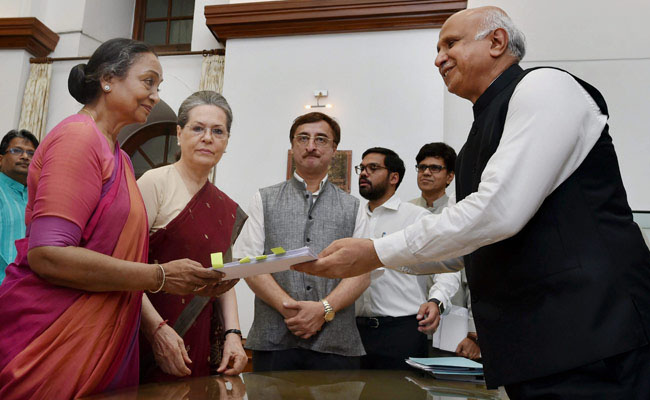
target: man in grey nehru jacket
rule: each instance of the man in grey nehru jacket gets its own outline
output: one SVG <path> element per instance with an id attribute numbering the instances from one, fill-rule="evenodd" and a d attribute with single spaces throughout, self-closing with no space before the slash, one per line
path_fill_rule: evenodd
<path id="1" fill-rule="evenodd" d="M 354 302 L 369 285 L 370 279 L 368 274 L 351 278 L 335 279 L 317 277 L 291 270 L 247 278 L 247 283 L 255 295 L 254 320 L 245 346 L 253 351 L 253 371 L 325 369 L 358 369 L 360 356 L 365 354 L 355 321 Z M 328 170 L 340 140 L 340 126 L 330 117 L 316 111 L 297 117 L 290 130 L 290 138 L 296 171 L 290 180 L 258 190 L 248 210 L 249 217 L 233 249 L 233 257 L 240 258 L 252 255 L 269 254 L 271 248 L 280 246 L 288 250 L 308 246 L 317 254 L 334 240 L 351 236 L 361 228 L 359 208 L 359 200 L 344 192 L 328 180 Z"/>

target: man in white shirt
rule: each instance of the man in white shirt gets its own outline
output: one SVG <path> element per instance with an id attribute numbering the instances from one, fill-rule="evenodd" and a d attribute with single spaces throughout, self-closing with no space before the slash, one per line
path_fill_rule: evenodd
<path id="1" fill-rule="evenodd" d="M 421 196 L 409 201 L 411 203 L 426 208 L 434 214 L 438 214 L 447 206 L 449 198 L 446 193 L 446 188 L 452 183 L 454 176 L 454 169 L 456 157 L 456 153 L 453 148 L 446 144 L 441 142 L 427 143 L 421 148 L 416 156 L 417 185 L 421 192 Z"/>
<path id="2" fill-rule="evenodd" d="M 421 196 L 410 201 L 411 203 L 427 209 L 434 214 L 439 214 L 447 207 L 449 199 L 446 193 L 446 189 L 454 179 L 457 154 L 454 149 L 445 143 L 441 142 L 434 142 L 423 145 L 416 156 L 417 185 L 421 191 Z M 470 295 L 464 268 L 461 272 L 461 283 L 459 289 L 451 300 L 453 305 L 467 308 L 469 312 L 468 331 L 467 336 L 459 342 L 455 351 L 457 355 L 476 360 L 480 358 L 480 350 L 471 308 Z M 430 314 L 434 305 L 429 302 L 423 303 L 418 314 Z M 438 326 L 427 326 L 424 332 L 432 334 Z M 449 355 L 442 351 L 438 352 L 443 356 Z"/>
<path id="3" fill-rule="evenodd" d="M 441 311 L 450 309 L 450 299 L 458 290 L 460 282 L 460 273 L 456 272 L 433 275 L 409 275 L 389 269 L 381 269 L 372 280 L 370 285 L 356 303 L 357 325 L 366 353 L 361 359 L 361 369 L 409 369 L 404 360 L 410 357 L 428 357 L 428 346 L 426 332 L 432 333 L 438 325 Z M 354 234 L 368 238 L 380 238 L 403 228 L 429 214 L 426 209 L 401 201 L 396 193 L 405 173 L 404 163 L 394 151 L 379 146 L 364 151 L 361 164 L 354 169 L 359 176 L 359 192 L 368 202 L 363 208 L 364 230 Z M 420 304 L 430 301 L 431 309 L 425 314 L 418 315 Z"/>
<path id="4" fill-rule="evenodd" d="M 608 112 L 603 96 L 593 86 L 563 71 L 550 68 L 524 70 L 517 64 L 526 53 L 523 35 L 503 11 L 493 6 L 459 12 L 446 21 L 440 33 L 436 63 L 449 91 L 473 102 L 475 121 L 459 156 L 456 174 L 456 204 L 391 235 L 374 241 L 355 239 L 333 242 L 317 261 L 296 268 L 325 276 L 352 276 L 385 265 L 402 265 L 463 255 L 472 296 L 473 310 L 481 345 L 487 387 L 503 385 L 511 398 L 650 398 L 650 254 L 637 225 L 633 221 L 607 124 Z"/>

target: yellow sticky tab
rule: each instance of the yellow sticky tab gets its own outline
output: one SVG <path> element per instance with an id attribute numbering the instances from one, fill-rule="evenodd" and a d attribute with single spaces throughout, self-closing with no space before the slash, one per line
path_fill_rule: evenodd
<path id="1" fill-rule="evenodd" d="M 267 255 L 258 255 L 260 256 L 256 256 L 255 259 L 258 260 L 263 260 L 267 258 Z"/>
<path id="2" fill-rule="evenodd" d="M 218 252 L 216 253 L 212 253 L 211 256 L 211 260 L 212 268 L 214 269 L 223 268 L 224 266 L 222 252 Z"/>
<path id="3" fill-rule="evenodd" d="M 240 265 L 241 264 L 248 263 L 252 260 L 249 259 L 251 258 L 247 256 L 239 260 Z"/>
<path id="4" fill-rule="evenodd" d="M 276 255 L 281 255 L 286 253 L 286 251 L 281 247 L 275 247 L 277 248 L 272 248 L 271 251 Z"/>

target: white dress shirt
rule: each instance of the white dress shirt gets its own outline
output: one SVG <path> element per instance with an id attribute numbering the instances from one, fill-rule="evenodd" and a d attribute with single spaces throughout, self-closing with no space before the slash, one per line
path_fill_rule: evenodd
<path id="1" fill-rule="evenodd" d="M 456 204 L 445 208 L 440 215 L 429 215 L 401 231 L 374 241 L 375 250 L 383 264 L 390 265 L 406 265 L 431 260 L 441 260 L 468 254 L 479 248 L 508 238 L 519 232 L 538 210 L 544 200 L 580 166 L 600 136 L 607 120 L 595 102 L 576 80 L 566 73 L 552 69 L 540 69 L 527 74 L 517 86 L 510 100 L 503 133 L 496 151 L 489 160 L 482 174 L 478 190 Z"/>
<path id="2" fill-rule="evenodd" d="M 247 210 L 248 218 L 245 223 L 240 234 L 233 247 L 233 258 L 240 259 L 249 256 L 254 256 L 263 254 L 264 250 L 265 236 L 264 217 L 263 204 L 260 192 L 258 190 L 251 201 Z M 363 230 L 362 208 L 360 205 L 357 215 L 354 233 L 356 236 L 358 230 Z M 312 194 L 314 202 L 328 178 L 326 175 L 319 185 L 319 189 Z M 298 174 L 294 172 L 294 177 L 304 184 L 304 180 Z"/>
<path id="3" fill-rule="evenodd" d="M 388 316 L 397 317 L 417 314 L 419 307 L 430 298 L 436 298 L 442 302 L 446 311 L 451 308 L 451 298 L 459 288 L 460 282 L 460 273 L 456 272 L 433 275 L 409 275 L 389 269 L 383 268 L 383 273 L 373 278 L 371 284 L 356 302 L 356 315 L 367 317 Z M 390 199 L 370 212 L 367 203 L 363 207 L 364 229 L 360 232 L 355 232 L 355 237 L 372 238 L 381 238 L 425 217 L 430 214 L 426 209 L 407 202 L 402 202 L 397 195 L 393 195 Z"/>

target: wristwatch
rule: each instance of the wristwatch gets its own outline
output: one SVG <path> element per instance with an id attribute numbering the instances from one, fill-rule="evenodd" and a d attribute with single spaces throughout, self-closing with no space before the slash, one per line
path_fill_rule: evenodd
<path id="1" fill-rule="evenodd" d="M 332 307 L 327 300 L 323 299 L 321 301 L 323 304 L 325 311 L 324 318 L 326 322 L 330 322 L 334 319 L 335 315 L 335 312 Z"/>
<path id="2" fill-rule="evenodd" d="M 428 300 L 428 302 L 432 302 L 436 304 L 438 306 L 440 315 L 442 315 L 444 311 L 444 307 L 443 303 L 439 300 L 435 298 L 432 298 Z"/>

